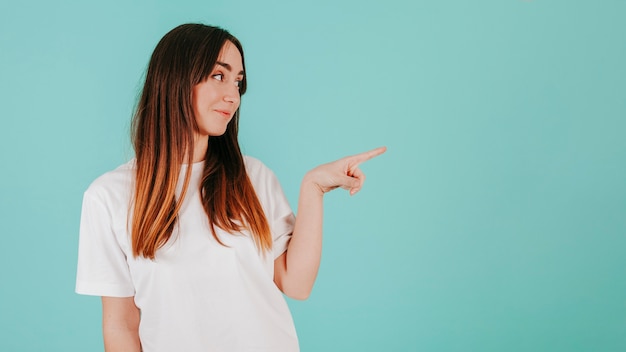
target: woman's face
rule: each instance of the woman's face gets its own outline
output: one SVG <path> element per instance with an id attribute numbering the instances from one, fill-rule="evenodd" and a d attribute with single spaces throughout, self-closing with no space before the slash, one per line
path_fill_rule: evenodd
<path id="1" fill-rule="evenodd" d="M 198 130 L 199 137 L 219 136 L 225 133 L 228 124 L 239 107 L 240 101 L 240 97 L 239 86 L 243 79 L 244 74 L 241 54 L 235 45 L 231 41 L 226 41 L 220 52 L 217 62 L 210 75 L 203 81 L 193 87 L 192 94 L 193 107 Z"/>

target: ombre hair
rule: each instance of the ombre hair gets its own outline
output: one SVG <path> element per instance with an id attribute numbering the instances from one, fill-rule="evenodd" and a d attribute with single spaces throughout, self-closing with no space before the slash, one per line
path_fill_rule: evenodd
<path id="1" fill-rule="evenodd" d="M 203 81 L 211 74 L 223 45 L 228 41 L 232 42 L 240 52 L 243 64 L 243 48 L 235 37 L 221 28 L 197 24 L 183 24 L 168 32 L 158 43 L 149 62 L 144 86 L 132 122 L 132 138 L 136 159 L 136 175 L 132 210 L 129 214 L 130 219 L 133 255 L 154 259 L 156 252 L 170 239 L 178 218 L 178 213 L 190 182 L 191 166 L 186 169 L 181 193 L 177 200 L 176 189 L 183 164 L 193 163 L 194 136 L 198 130 L 193 107 L 192 88 Z M 215 230 L 215 225 L 230 233 L 249 231 L 257 247 L 262 251 L 271 250 L 272 240 L 269 226 L 261 205 L 247 174 L 238 141 L 238 124 L 240 113 L 238 108 L 223 135 L 209 137 L 201 185 L 201 200 L 209 221 L 213 237 L 223 245 Z M 246 79 L 245 74 L 239 88 L 242 96 L 246 90 Z"/>

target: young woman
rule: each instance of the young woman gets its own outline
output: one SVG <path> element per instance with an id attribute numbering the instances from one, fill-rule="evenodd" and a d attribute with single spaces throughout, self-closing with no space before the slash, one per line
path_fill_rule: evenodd
<path id="1" fill-rule="evenodd" d="M 96 179 L 84 194 L 80 231 L 79 254 L 76 292 L 83 294 L 102 296 L 104 345 L 107 352 L 237 351 L 298 351 L 298 342 L 290 313 L 281 292 L 294 299 L 306 299 L 310 293 L 318 271 L 322 244 L 322 206 L 324 193 L 341 186 L 354 194 L 362 187 L 365 177 L 358 167 L 360 163 L 384 152 L 384 148 L 345 158 L 313 169 L 306 174 L 301 185 L 297 220 L 293 214 L 274 174 L 257 159 L 242 156 L 237 139 L 240 99 L 247 87 L 242 46 L 236 38 L 223 29 L 199 24 L 184 24 L 167 33 L 156 46 L 148 67 L 145 84 L 133 121 L 132 129 L 135 159 Z"/>

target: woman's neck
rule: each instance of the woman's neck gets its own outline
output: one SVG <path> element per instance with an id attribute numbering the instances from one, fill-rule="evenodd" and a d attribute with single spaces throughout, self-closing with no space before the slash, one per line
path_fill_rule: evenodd
<path id="1" fill-rule="evenodd" d="M 205 160 L 207 150 L 208 146 L 208 136 L 196 136 L 195 140 L 194 141 L 193 162 L 199 162 Z"/>

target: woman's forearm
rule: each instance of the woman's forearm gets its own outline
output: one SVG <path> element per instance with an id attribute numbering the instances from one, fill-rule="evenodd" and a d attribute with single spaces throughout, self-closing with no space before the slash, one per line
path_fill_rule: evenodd
<path id="1" fill-rule="evenodd" d="M 323 193 L 315 183 L 311 181 L 306 175 L 301 186 L 295 225 L 292 237 L 285 255 L 282 271 L 277 284 L 287 296 L 297 299 L 305 299 L 309 296 L 316 278 L 321 260 L 322 240 L 323 206 Z"/>

